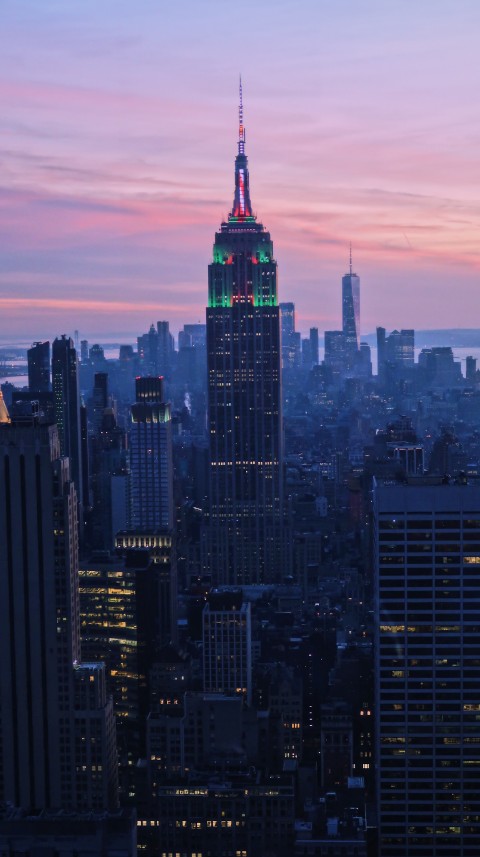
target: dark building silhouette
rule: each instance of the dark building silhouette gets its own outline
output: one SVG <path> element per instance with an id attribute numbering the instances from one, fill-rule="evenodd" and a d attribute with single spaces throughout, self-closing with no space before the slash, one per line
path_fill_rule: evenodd
<path id="1" fill-rule="evenodd" d="M 27 350 L 28 372 L 28 386 L 30 392 L 47 392 L 51 390 L 50 377 L 50 341 L 43 342 L 35 342 L 31 348 Z"/>
<path id="2" fill-rule="evenodd" d="M 81 431 L 79 386 L 77 354 L 71 339 L 64 335 L 54 340 L 52 351 L 52 383 L 54 398 L 54 413 L 59 435 L 61 455 L 70 458 L 70 472 L 75 485 L 79 503 L 83 502 L 83 476 L 81 456 Z"/>
<path id="3" fill-rule="evenodd" d="M 170 333 L 168 321 L 157 321 L 157 328 L 158 341 L 157 346 L 157 359 L 156 372 L 170 378 L 171 372 L 173 367 L 174 353 L 175 355 L 173 335 Z"/>
<path id="4" fill-rule="evenodd" d="M 209 290 L 207 316 L 208 384 L 208 413 L 211 468 L 210 491 L 210 556 L 213 575 L 217 581 L 237 584 L 269 581 L 277 577 L 283 567 L 282 534 L 283 492 L 282 485 L 282 441 L 279 309 L 277 299 L 277 269 L 270 235 L 257 220 L 251 205 L 241 99 L 238 150 L 235 165 L 235 194 L 231 213 L 216 234 L 212 262 L 209 267 Z"/>
<path id="5" fill-rule="evenodd" d="M 473 382 L 476 380 L 477 366 L 477 359 L 472 356 L 466 356 L 466 374 L 465 376 L 467 381 Z"/>
<path id="6" fill-rule="evenodd" d="M 310 329 L 309 335 L 311 354 L 311 361 L 313 366 L 318 365 L 319 361 L 319 337 L 318 328 L 314 327 Z"/>
<path id="7" fill-rule="evenodd" d="M 59 436 L 56 427 L 37 423 L 35 418 L 0 425 L 0 540 L 3 548 L 0 569 L 0 741 L 1 752 L 0 799 L 21 808 L 55 808 L 100 810 L 117 806 L 117 778 L 113 705 L 104 693 L 104 669 L 102 664 L 84 665 L 80 661 L 78 586 L 77 506 L 75 487 L 69 476 L 69 461 L 61 456 Z M 88 670 L 88 696 L 82 695 L 80 687 Z M 95 737 L 94 748 L 89 736 Z"/>
<path id="8" fill-rule="evenodd" d="M 102 422 L 104 411 L 108 405 L 108 373 L 104 372 L 96 372 L 94 376 L 94 382 L 92 398 L 92 425 L 94 434 L 98 436 Z"/>
<path id="9" fill-rule="evenodd" d="M 476 855 L 480 838 L 480 797 L 478 789 L 478 771 L 480 767 L 480 685 L 478 681 L 478 652 L 480 509 L 478 485 L 450 484 L 441 478 L 417 477 L 402 485 L 377 483 L 374 493 L 376 639 L 375 643 L 377 803 L 381 856 L 388 857 L 431 855 Z"/>
<path id="10" fill-rule="evenodd" d="M 241 591 L 231 590 L 227 592 L 211 592 L 203 612 L 203 673 L 204 677 L 203 688 L 205 692 L 241 694 L 250 705 L 252 694 L 252 653 L 250 604 L 243 601 Z"/>

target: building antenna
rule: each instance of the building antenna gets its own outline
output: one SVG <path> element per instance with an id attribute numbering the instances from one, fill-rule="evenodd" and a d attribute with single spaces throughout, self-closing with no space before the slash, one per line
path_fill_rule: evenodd
<path id="1" fill-rule="evenodd" d="M 245 138 L 245 130 L 243 122 L 243 98 L 242 79 L 240 73 L 239 78 L 239 131 L 238 150 L 239 154 L 244 154 Z"/>
<path id="2" fill-rule="evenodd" d="M 350 241 L 350 248 L 349 261 L 350 277 L 352 274 L 352 244 Z"/>

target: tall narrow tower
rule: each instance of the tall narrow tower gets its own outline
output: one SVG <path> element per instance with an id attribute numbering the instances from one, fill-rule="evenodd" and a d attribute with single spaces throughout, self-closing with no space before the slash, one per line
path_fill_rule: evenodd
<path id="1" fill-rule="evenodd" d="M 216 234 L 209 274 L 207 319 L 208 393 L 211 471 L 210 486 L 210 559 L 213 576 L 217 582 L 232 584 L 262 583 L 272 581 L 282 573 L 282 422 L 281 413 L 279 308 L 277 298 L 277 269 L 270 235 L 257 220 L 251 205 L 243 119 L 242 89 L 240 84 L 239 130 L 238 151 L 235 162 L 235 193 L 231 213 Z"/>
<path id="2" fill-rule="evenodd" d="M 172 530 L 174 521 L 172 447 L 172 436 L 170 404 L 165 402 L 163 377 L 140 377 L 136 379 L 136 402 L 131 407 L 130 446 L 130 524 L 133 529 L 150 529 L 155 530 L 162 526 Z"/>
<path id="3" fill-rule="evenodd" d="M 353 272 L 352 265 L 352 252 L 350 247 L 350 253 L 349 272 L 342 277 L 342 327 L 345 340 L 345 344 L 347 360 L 350 365 L 354 362 L 360 348 L 360 278 Z"/>
<path id="4" fill-rule="evenodd" d="M 52 351 L 52 384 L 54 396 L 54 409 L 60 444 L 61 455 L 70 458 L 70 473 L 75 485 L 78 502 L 82 504 L 85 499 L 83 492 L 83 475 L 81 455 L 80 399 L 77 354 L 72 341 L 68 336 L 63 336 L 54 340 Z"/>

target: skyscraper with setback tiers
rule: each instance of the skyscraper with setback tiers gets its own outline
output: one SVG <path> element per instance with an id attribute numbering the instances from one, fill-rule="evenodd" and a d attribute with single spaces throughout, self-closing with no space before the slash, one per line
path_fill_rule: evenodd
<path id="1" fill-rule="evenodd" d="M 242 584 L 270 582 L 282 574 L 282 436 L 279 309 L 277 297 L 277 267 L 270 235 L 254 215 L 250 198 L 248 164 L 245 152 L 245 131 L 243 121 L 242 89 L 240 85 L 239 128 L 238 151 L 235 162 L 235 193 L 231 212 L 216 234 L 209 274 L 207 319 L 208 395 L 211 470 L 209 538 L 210 562 L 214 579 L 219 583 Z"/>

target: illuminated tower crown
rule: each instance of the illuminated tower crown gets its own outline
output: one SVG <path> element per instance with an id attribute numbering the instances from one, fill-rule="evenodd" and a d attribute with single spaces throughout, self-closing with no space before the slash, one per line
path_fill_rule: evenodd
<path id="1" fill-rule="evenodd" d="M 243 102 L 242 83 L 240 77 L 239 94 L 239 127 L 238 152 L 235 163 L 235 192 L 232 210 L 229 216 L 229 220 L 238 220 L 243 221 L 247 219 L 254 219 L 250 197 L 249 186 L 248 160 L 245 154 L 245 129 L 243 121 Z"/>

